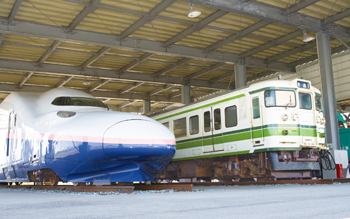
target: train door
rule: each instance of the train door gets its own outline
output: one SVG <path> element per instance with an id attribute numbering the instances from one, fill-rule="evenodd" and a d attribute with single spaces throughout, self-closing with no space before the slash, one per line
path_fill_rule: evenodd
<path id="1" fill-rule="evenodd" d="M 298 95 L 299 101 L 299 113 L 300 133 L 302 145 L 312 145 L 317 143 L 313 140 L 312 127 L 315 126 L 315 117 L 313 107 L 313 94 L 312 92 L 304 91 L 299 91 Z"/>
<path id="2" fill-rule="evenodd" d="M 203 151 L 206 152 L 212 152 L 214 151 L 213 134 L 213 126 L 212 111 L 212 107 L 207 107 L 202 110 L 203 120 L 202 133 L 202 139 Z"/>
<path id="3" fill-rule="evenodd" d="M 13 123 L 14 117 L 13 119 L 14 113 L 12 112 L 9 113 L 8 122 L 8 132 L 7 141 L 6 156 L 9 157 L 10 157 L 11 150 L 13 142 Z"/>
<path id="4" fill-rule="evenodd" d="M 222 133 L 222 114 L 221 109 L 219 106 L 221 105 L 218 105 L 212 108 L 213 115 L 212 113 L 213 121 L 213 139 L 214 151 L 220 151 L 224 150 L 223 138 Z"/>
<path id="5" fill-rule="evenodd" d="M 202 139 L 203 145 L 203 151 L 205 152 L 209 152 L 220 151 L 224 150 L 221 125 L 222 121 L 221 120 L 221 109 L 218 107 L 209 107 L 204 109 L 203 110 L 203 135 Z"/>
<path id="6" fill-rule="evenodd" d="M 263 127 L 262 108 L 262 104 L 263 102 L 260 94 L 255 94 L 257 95 L 252 96 L 251 100 L 252 102 L 251 112 L 252 118 L 252 136 L 253 146 L 260 146 L 264 145 L 264 138 Z"/>

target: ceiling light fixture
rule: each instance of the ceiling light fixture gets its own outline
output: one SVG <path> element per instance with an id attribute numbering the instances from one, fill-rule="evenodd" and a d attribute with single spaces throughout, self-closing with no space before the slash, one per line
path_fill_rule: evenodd
<path id="1" fill-rule="evenodd" d="M 82 84 L 85 85 L 89 85 L 91 83 L 89 81 L 85 80 L 84 80 Z"/>
<path id="2" fill-rule="evenodd" d="M 196 10 L 195 11 L 192 3 L 189 4 L 190 9 L 188 13 L 188 17 L 191 18 L 195 18 L 201 15 L 201 12 Z"/>
<path id="3" fill-rule="evenodd" d="M 309 42 L 315 39 L 315 37 L 307 35 L 307 31 L 305 29 L 303 32 L 303 42 Z"/>

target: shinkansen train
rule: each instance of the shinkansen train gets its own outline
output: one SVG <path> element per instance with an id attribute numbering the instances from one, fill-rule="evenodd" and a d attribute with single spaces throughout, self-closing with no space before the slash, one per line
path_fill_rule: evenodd
<path id="1" fill-rule="evenodd" d="M 173 132 L 176 138 L 176 153 L 172 160 L 156 178 L 161 179 L 185 179 L 206 180 L 217 179 L 225 181 L 240 180 L 267 180 L 283 178 L 308 178 L 320 176 L 319 152 L 327 149 L 325 145 L 325 121 L 322 110 L 321 92 L 311 85 L 310 81 L 298 79 L 292 81 L 278 80 L 265 81 L 253 84 L 237 90 L 220 94 L 210 98 L 201 100 L 174 110 L 155 113 L 152 117 Z"/>
<path id="2" fill-rule="evenodd" d="M 0 104 L 0 183 L 15 182 L 48 182 L 52 185 L 57 185 L 58 181 L 83 183 L 88 182 L 120 182 L 149 181 L 154 179 L 155 175 L 165 167 L 173 157 L 175 152 L 175 137 L 166 127 L 151 118 L 134 114 L 110 111 L 102 102 L 90 95 L 80 91 L 64 88 L 59 88 L 43 93 L 30 93 L 20 92 L 11 94 Z"/>

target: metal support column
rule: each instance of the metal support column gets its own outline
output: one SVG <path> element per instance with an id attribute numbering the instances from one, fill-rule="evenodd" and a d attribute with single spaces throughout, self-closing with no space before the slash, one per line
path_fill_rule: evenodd
<path id="1" fill-rule="evenodd" d="M 147 113 L 147 112 L 151 111 L 151 101 L 149 100 L 144 100 L 143 103 L 143 113 Z"/>
<path id="2" fill-rule="evenodd" d="M 240 63 L 236 63 L 235 66 L 235 89 L 237 89 L 243 87 L 247 85 L 246 76 L 246 68 L 245 64 Z"/>
<path id="3" fill-rule="evenodd" d="M 322 93 L 324 104 L 324 111 L 326 122 L 325 124 L 326 128 L 326 142 L 332 149 L 336 150 L 340 150 L 339 130 L 338 127 L 337 111 L 335 93 L 333 71 L 332 66 L 332 62 L 330 42 L 330 36 L 327 34 L 320 31 L 316 34 L 318 57 L 319 67 L 322 85 Z"/>
<path id="4" fill-rule="evenodd" d="M 183 104 L 187 104 L 191 103 L 190 90 L 190 85 L 182 85 L 181 88 L 181 100 Z"/>

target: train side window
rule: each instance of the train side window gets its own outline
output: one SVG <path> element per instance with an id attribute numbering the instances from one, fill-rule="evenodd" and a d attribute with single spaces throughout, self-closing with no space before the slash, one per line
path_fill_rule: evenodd
<path id="1" fill-rule="evenodd" d="M 199 116 L 193 116 L 189 118 L 190 133 L 191 135 L 198 134 L 199 132 Z"/>
<path id="2" fill-rule="evenodd" d="M 217 130 L 221 129 L 221 112 L 219 108 L 217 109 L 215 109 L 214 112 L 214 126 L 215 130 Z"/>
<path id="3" fill-rule="evenodd" d="M 261 118 L 260 117 L 260 109 L 259 98 L 257 97 L 252 99 L 253 111 L 253 119 Z"/>
<path id="4" fill-rule="evenodd" d="M 166 123 L 162 123 L 163 125 L 169 129 L 169 122 L 164 122 Z"/>
<path id="5" fill-rule="evenodd" d="M 300 109 L 312 110 L 310 109 L 312 109 L 311 100 L 311 95 L 307 93 L 303 93 L 299 92 L 299 105 Z"/>
<path id="6" fill-rule="evenodd" d="M 321 111 L 322 113 L 323 109 L 322 98 L 321 96 L 316 94 L 315 99 L 315 106 L 317 111 Z"/>
<path id="7" fill-rule="evenodd" d="M 186 124 L 186 118 L 180 118 L 182 119 L 174 120 L 173 124 L 174 126 L 174 134 L 176 138 L 183 137 L 187 135 L 186 133 L 187 129 Z"/>
<path id="8" fill-rule="evenodd" d="M 229 106 L 231 107 L 226 107 L 225 110 L 225 124 L 227 128 L 230 127 L 238 126 L 237 125 L 237 107 L 235 106 Z"/>
<path id="9" fill-rule="evenodd" d="M 210 118 L 210 111 L 206 111 L 204 114 L 204 131 L 207 132 L 211 131 Z"/>

